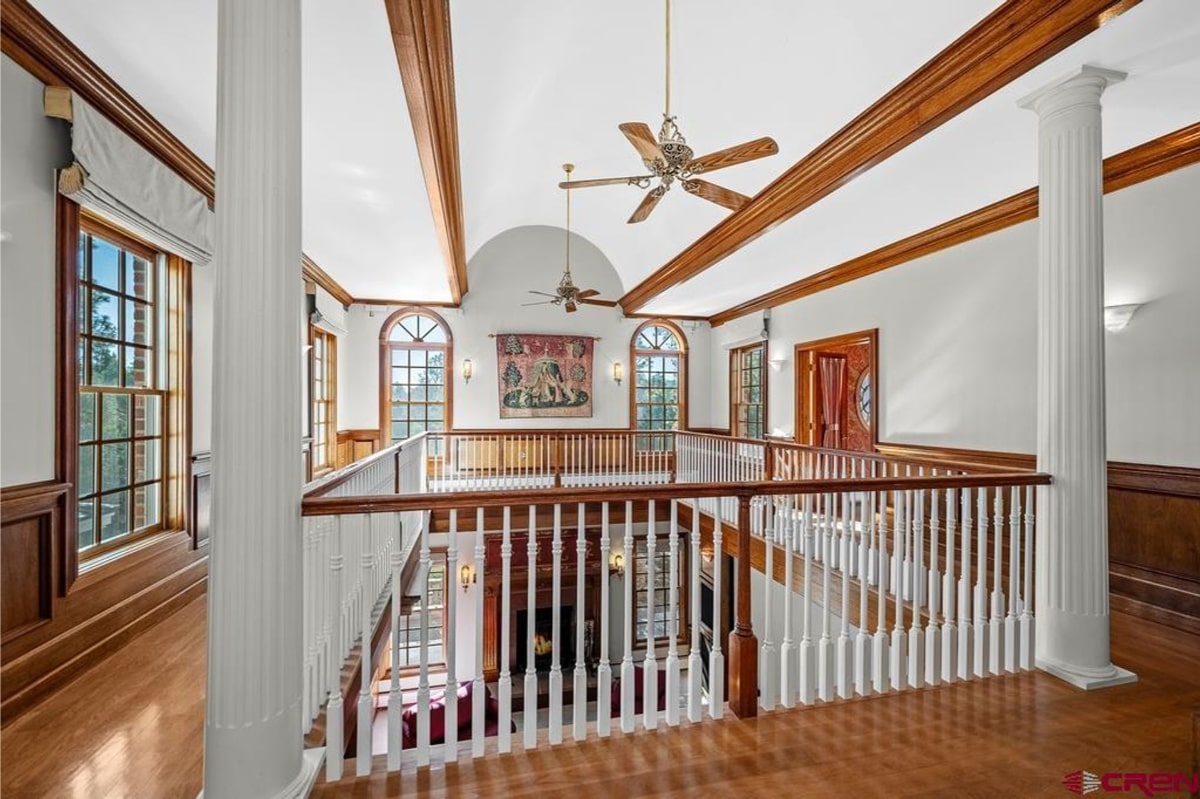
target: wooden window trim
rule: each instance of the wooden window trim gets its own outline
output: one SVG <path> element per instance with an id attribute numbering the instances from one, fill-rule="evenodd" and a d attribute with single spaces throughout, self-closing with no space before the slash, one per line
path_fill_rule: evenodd
<path id="1" fill-rule="evenodd" d="M 386 447 L 391 441 L 390 388 L 391 384 L 390 361 L 393 348 L 436 350 L 445 352 L 444 383 L 444 428 L 447 432 L 453 429 L 453 388 L 455 371 L 452 329 L 443 317 L 428 307 L 413 305 L 403 307 L 390 314 L 381 326 L 379 338 L 379 415 L 380 447 Z M 417 314 L 429 317 L 436 321 L 445 332 L 446 342 L 436 344 L 425 342 L 391 342 L 390 335 L 392 328 L 406 317 Z"/>
<path id="2" fill-rule="evenodd" d="M 761 350 L 760 373 L 760 395 L 762 438 L 766 440 L 768 433 L 768 419 L 769 409 L 767 354 L 766 340 L 730 349 L 729 374 L 729 429 L 732 436 L 740 438 L 749 438 L 748 432 L 740 429 L 738 409 L 741 404 L 738 400 L 741 389 L 740 379 L 743 370 L 741 363 L 742 356 L 756 349 Z"/>
<path id="3" fill-rule="evenodd" d="M 689 343 L 681 328 L 671 320 L 657 317 L 648 319 L 638 326 L 630 340 L 630 350 L 628 383 L 629 387 L 629 414 L 628 425 L 631 430 L 637 430 L 637 359 L 639 355 L 659 356 L 666 355 L 675 356 L 679 358 L 678 385 L 678 413 L 676 429 L 681 431 L 688 429 L 688 369 Z M 656 326 L 663 327 L 671 331 L 679 342 L 680 347 L 678 351 L 639 348 L 636 343 L 643 330 Z"/>
<path id="4" fill-rule="evenodd" d="M 332 471 L 336 466 L 337 436 L 337 368 L 338 364 L 337 335 L 311 324 L 309 324 L 309 375 L 310 379 L 309 394 L 311 407 L 309 417 L 310 428 L 309 433 L 313 441 L 312 471 L 314 479 Z M 326 432 L 324 444 L 327 459 L 321 463 L 316 461 L 318 416 L 316 412 L 318 405 L 324 405 L 326 412 Z M 324 348 L 324 381 L 326 392 L 326 399 L 320 400 L 316 399 L 316 349 L 319 338 Z"/>
<path id="5" fill-rule="evenodd" d="M 69 484 L 59 546 L 62 553 L 58 593 L 65 597 L 75 585 L 86 562 L 97 563 L 90 571 L 105 570 L 119 562 L 121 550 L 139 551 L 146 540 L 162 533 L 186 530 L 190 494 L 191 414 L 191 297 L 190 264 L 86 211 L 70 199 L 59 195 L 56 202 L 56 394 L 55 469 L 59 481 Z M 81 560 L 78 548 L 79 380 L 76 365 L 80 333 L 78 301 L 79 239 L 82 230 L 98 236 L 156 264 L 165 257 L 165 282 L 156 288 L 156 302 L 162 302 L 155 325 L 160 333 L 165 326 L 166 335 L 154 345 L 165 362 L 166 384 L 150 393 L 160 394 L 163 410 L 161 482 L 163 486 L 158 524 L 92 547 Z M 141 389 L 114 387 L 125 394 L 147 393 Z M 102 394 L 106 387 L 87 387 Z"/>

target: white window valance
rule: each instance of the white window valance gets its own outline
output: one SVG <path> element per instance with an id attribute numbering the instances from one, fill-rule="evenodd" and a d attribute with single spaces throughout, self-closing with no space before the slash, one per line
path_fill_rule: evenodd
<path id="1" fill-rule="evenodd" d="M 196 264 L 210 262 L 213 256 L 215 216 L 208 206 L 206 197 L 85 101 L 64 89 L 47 89 L 46 114 L 67 119 L 71 122 L 73 164 L 59 173 L 59 191 L 89 209 L 155 244 Z"/>

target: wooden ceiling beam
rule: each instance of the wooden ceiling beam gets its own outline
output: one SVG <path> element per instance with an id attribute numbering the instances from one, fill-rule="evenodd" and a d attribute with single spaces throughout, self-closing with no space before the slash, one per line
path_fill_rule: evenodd
<path id="1" fill-rule="evenodd" d="M 321 287 L 345 307 L 348 308 L 355 300 L 344 287 L 323 270 L 312 258 L 305 254 L 302 260 L 302 273 L 304 279 L 312 282 Z"/>
<path id="2" fill-rule="evenodd" d="M 454 79 L 449 0 L 384 0 L 435 227 L 443 254 L 453 303 L 457 305 L 468 289 Z"/>
<path id="3" fill-rule="evenodd" d="M 752 198 L 742 209 L 731 214 L 622 297 L 620 303 L 627 312 L 641 309 L 653 298 L 699 274 L 824 197 L 1101 26 L 1105 22 L 1135 5 L 1139 0 L 1008 0 Z"/>
<path id="4" fill-rule="evenodd" d="M 784 304 L 896 266 L 1019 223 L 1035 219 L 1038 212 L 1038 191 L 1034 187 L 987 206 L 769 292 L 713 315 L 707 319 L 715 327 L 742 316 Z M 1200 122 L 1104 159 L 1104 192 L 1108 193 L 1154 178 L 1176 169 L 1200 162 Z"/>

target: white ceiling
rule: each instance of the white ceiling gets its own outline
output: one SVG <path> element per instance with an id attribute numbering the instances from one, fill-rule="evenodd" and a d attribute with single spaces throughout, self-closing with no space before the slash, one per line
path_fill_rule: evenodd
<path id="1" fill-rule="evenodd" d="M 449 288 L 429 206 L 382 0 L 303 0 L 303 250 L 356 297 L 434 300 L 450 300 Z M 217 0 L 105 0 L 33 0 L 35 7 L 187 145 L 211 165 L 215 154 Z"/>
<path id="2" fill-rule="evenodd" d="M 1036 117 L 1014 105 L 1018 97 L 1085 62 L 1130 71 L 1130 79 L 1105 93 L 1105 153 L 1117 152 L 1200 119 L 1200 5 L 1193 0 L 1148 0 L 696 278 L 653 300 L 647 311 L 710 314 L 1032 186 L 1036 181 Z M 641 173 L 641 163 L 616 126 L 637 119 L 657 130 L 662 110 L 662 8 L 658 0 L 522 0 L 518 2 L 451 0 L 464 204 L 468 258 L 500 232 L 523 225 L 563 224 L 560 164 L 574 161 L 577 179 Z M 675 2 L 673 112 L 698 155 L 767 134 L 779 141 L 779 155 L 715 173 L 709 179 L 748 195 L 755 193 L 1000 4 L 998 0 L 860 0 L 832 3 L 809 0 L 769 0 L 733 5 L 724 0 Z M 382 0 L 304 0 L 304 249 L 355 297 L 449 300 L 445 268 L 435 235 Z M 216 0 L 107 0 L 34 0 L 34 5 L 192 149 L 212 164 L 214 149 L 216 74 Z M 676 189 L 666 196 L 646 223 L 625 224 L 642 194 L 632 187 L 612 186 L 577 191 L 573 227 L 609 257 L 628 291 L 727 215 L 727 211 Z"/>
<path id="3" fill-rule="evenodd" d="M 1037 116 L 1017 106 L 1017 100 L 1086 63 L 1126 71 L 1129 78 L 1107 90 L 1103 97 L 1103 152 L 1109 156 L 1200 120 L 1200 5 L 1193 0 L 1147 0 L 999 91 L 702 274 L 653 300 L 644 311 L 711 314 L 1037 185 Z"/>
<path id="4" fill-rule="evenodd" d="M 561 163 L 576 163 L 575 179 L 643 174 L 642 163 L 616 126 L 623 121 L 644 121 L 657 132 L 663 108 L 663 14 L 661 2 L 644 0 L 525 0 L 515 3 L 451 0 L 456 82 L 468 255 L 510 226 L 562 222 Z M 774 136 L 781 150 L 777 156 L 723 170 L 706 178 L 751 196 L 998 5 L 995 0 L 920 0 L 904 3 L 869 0 L 836 3 L 789 0 L 762 0 L 734 5 L 725 0 L 689 0 L 673 4 L 673 112 L 697 155 L 765 135 Z M 574 200 L 573 227 L 607 254 L 628 290 L 728 214 L 727 210 L 677 190 L 670 191 L 645 223 L 626 225 L 643 192 L 626 185 L 577 190 Z"/>

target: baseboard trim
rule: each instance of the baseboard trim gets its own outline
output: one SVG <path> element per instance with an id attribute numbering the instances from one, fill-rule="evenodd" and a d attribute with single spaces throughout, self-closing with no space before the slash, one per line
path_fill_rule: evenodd
<path id="1" fill-rule="evenodd" d="M 1200 618 L 1181 613 L 1156 605 L 1145 602 L 1114 592 L 1110 596 L 1110 609 L 1115 612 L 1121 612 L 1145 620 L 1161 624 L 1189 633 L 1200 635 Z"/>
<path id="2" fill-rule="evenodd" d="M 165 619 L 197 597 L 203 596 L 207 587 L 207 572 L 206 567 L 198 578 L 127 623 L 57 666 L 12 695 L 5 695 L 0 705 L 0 728 L 4 727 L 46 697 L 84 674 L 137 635 Z M 139 595 L 147 594 L 155 589 L 151 585 Z M 60 639 L 56 639 L 45 646 L 55 645 Z M 36 656 L 38 649 L 24 657 Z M 138 595 L 129 599 L 136 600 Z"/>

